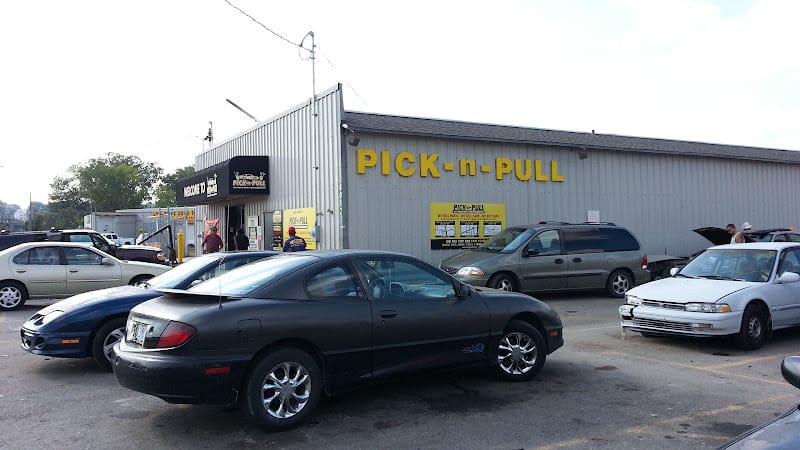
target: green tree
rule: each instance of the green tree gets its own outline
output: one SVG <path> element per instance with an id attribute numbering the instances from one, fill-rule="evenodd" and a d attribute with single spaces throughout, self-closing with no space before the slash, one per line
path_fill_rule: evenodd
<path id="1" fill-rule="evenodd" d="M 145 163 L 137 156 L 128 156 L 115 153 L 108 153 L 105 157 L 92 159 L 85 163 L 73 165 L 70 170 L 78 184 L 78 193 L 80 198 L 90 202 L 93 210 L 98 211 L 113 211 L 119 209 L 141 208 L 148 202 L 152 201 L 158 181 L 164 170 L 153 163 Z"/>
<path id="2" fill-rule="evenodd" d="M 83 223 L 83 216 L 91 212 L 91 206 L 89 201 L 81 197 L 79 185 L 77 181 L 74 177 L 56 177 L 51 184 L 51 192 L 49 196 L 48 210 L 46 214 L 39 216 L 38 214 L 34 216 L 33 229 L 48 229 L 52 227 L 57 229 L 74 228 L 82 227 Z M 44 223 L 37 223 L 37 216 Z"/>
<path id="3" fill-rule="evenodd" d="M 164 176 L 161 183 L 157 186 L 155 195 L 156 199 L 155 206 L 161 208 L 177 206 L 176 201 L 176 187 L 178 180 L 194 173 L 195 171 L 193 166 L 188 166 L 178 169 L 173 173 Z"/>

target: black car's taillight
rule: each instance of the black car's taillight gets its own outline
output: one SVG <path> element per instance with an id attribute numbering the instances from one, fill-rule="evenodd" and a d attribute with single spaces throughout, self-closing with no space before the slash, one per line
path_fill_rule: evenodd
<path id="1" fill-rule="evenodd" d="M 189 325 L 183 323 L 172 321 L 167 326 L 161 334 L 155 347 L 156 348 L 167 348 L 176 347 L 182 345 L 196 334 L 196 329 Z"/>

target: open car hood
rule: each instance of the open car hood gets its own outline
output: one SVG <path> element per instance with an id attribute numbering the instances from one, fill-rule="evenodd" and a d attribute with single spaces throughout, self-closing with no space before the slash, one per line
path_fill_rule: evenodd
<path id="1" fill-rule="evenodd" d="M 694 229 L 693 231 L 699 234 L 715 245 L 720 245 L 729 244 L 732 236 L 728 233 L 726 229 L 717 227 L 704 227 L 702 228 Z M 746 243 L 754 241 L 745 234 L 744 234 Z"/>

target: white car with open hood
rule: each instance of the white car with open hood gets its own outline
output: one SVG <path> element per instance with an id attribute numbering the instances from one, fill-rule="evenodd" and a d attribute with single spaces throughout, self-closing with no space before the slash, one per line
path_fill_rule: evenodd
<path id="1" fill-rule="evenodd" d="M 677 335 L 697 337 L 732 336 L 740 347 L 747 349 L 759 349 L 775 329 L 800 325 L 800 243 L 759 242 L 713 246 L 695 258 L 679 271 L 673 268 L 671 277 L 644 284 L 627 291 L 625 304 L 619 307 L 622 331 L 638 331 L 646 336 L 661 335 Z"/>

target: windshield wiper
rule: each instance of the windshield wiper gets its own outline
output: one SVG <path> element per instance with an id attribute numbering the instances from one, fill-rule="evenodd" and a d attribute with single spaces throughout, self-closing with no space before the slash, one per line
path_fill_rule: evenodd
<path id="1" fill-rule="evenodd" d="M 740 281 L 744 281 L 741 279 L 734 278 L 730 277 L 727 277 L 716 275 L 701 275 L 700 278 L 718 280 L 727 280 Z"/>
<path id="2" fill-rule="evenodd" d="M 699 277 L 684 274 L 682 273 L 677 273 L 673 276 L 676 277 L 682 277 L 694 279 Z"/>

